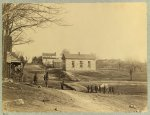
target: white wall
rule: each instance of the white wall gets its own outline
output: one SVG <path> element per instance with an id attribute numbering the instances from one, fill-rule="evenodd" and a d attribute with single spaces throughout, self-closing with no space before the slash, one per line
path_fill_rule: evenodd
<path id="1" fill-rule="evenodd" d="M 42 59 L 43 64 L 48 65 L 49 64 L 53 64 L 53 59 Z"/>
<path id="2" fill-rule="evenodd" d="M 96 70 L 96 61 L 94 60 L 79 60 L 73 59 L 75 60 L 67 59 L 66 60 L 66 70 L 78 70 L 87 71 Z M 83 67 L 81 69 L 80 65 L 80 61 L 84 62 L 83 63 Z M 88 65 L 88 61 L 92 62 L 91 63 L 91 67 L 89 69 Z M 72 66 L 72 61 L 74 61 L 75 65 L 74 69 Z"/>

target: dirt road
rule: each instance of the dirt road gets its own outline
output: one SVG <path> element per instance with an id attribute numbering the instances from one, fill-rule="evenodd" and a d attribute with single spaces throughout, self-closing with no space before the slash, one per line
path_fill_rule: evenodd
<path id="1" fill-rule="evenodd" d="M 74 104 L 79 106 L 79 108 L 83 110 L 80 111 L 84 111 L 99 112 L 114 112 L 118 111 L 123 112 L 127 111 L 132 112 L 138 111 L 136 110 L 142 111 L 144 106 L 140 105 L 141 103 L 140 101 L 136 101 L 133 99 L 132 102 L 128 100 L 129 98 L 129 96 L 127 95 L 108 95 L 100 94 L 92 93 L 94 94 L 87 93 L 83 93 L 74 91 L 66 90 L 60 90 L 61 92 L 66 94 L 75 100 Z M 137 108 L 136 109 L 130 108 L 129 107 L 130 104 L 135 104 Z M 132 96 L 132 98 L 139 98 L 139 96 Z"/>
<path id="2" fill-rule="evenodd" d="M 91 96 L 86 96 L 81 93 L 77 93 L 74 91 L 61 90 L 61 92 L 62 92 L 68 95 L 74 99 L 75 101 L 76 99 L 75 104 L 76 105 L 78 105 L 82 110 L 83 111 L 91 111 L 95 112 L 102 111 L 100 112 L 109 111 L 113 111 L 111 109 L 105 106 L 100 104 L 93 100 L 94 99 L 89 97 Z"/>
<path id="3" fill-rule="evenodd" d="M 6 83 L 4 84 L 3 85 L 3 101 L 5 102 L 17 99 L 23 99 L 25 103 L 24 105 L 18 106 L 14 105 L 10 105 L 7 109 L 8 111 L 25 112 L 55 112 L 105 112 L 135 112 L 136 110 L 143 111 L 146 106 L 147 102 L 147 96 L 145 95 L 116 95 L 118 94 L 112 95 L 97 93 L 86 93 L 70 90 L 62 90 L 42 87 L 42 88 L 27 86 L 28 85 L 10 83 Z M 129 107 L 130 103 L 136 105 L 136 109 L 130 108 Z M 43 100 L 45 96 L 49 101 L 43 103 Z M 11 96 L 9 95 L 11 92 Z"/>

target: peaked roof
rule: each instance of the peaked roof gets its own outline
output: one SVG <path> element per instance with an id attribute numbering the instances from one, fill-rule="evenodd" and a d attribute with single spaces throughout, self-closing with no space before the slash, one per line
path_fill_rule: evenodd
<path id="1" fill-rule="evenodd" d="M 54 53 L 43 53 L 42 56 L 56 56 L 56 52 Z"/>
<path id="2" fill-rule="evenodd" d="M 19 60 L 20 60 L 18 56 L 17 56 L 15 52 L 11 52 L 11 54 L 10 52 L 11 56 Z"/>
<path id="3" fill-rule="evenodd" d="M 60 59 L 55 59 L 52 61 L 57 62 L 62 62 L 62 60 Z"/>
<path id="4" fill-rule="evenodd" d="M 21 62 L 21 61 L 18 57 L 15 52 L 7 52 L 7 61 L 8 63 L 15 62 Z"/>
<path id="5" fill-rule="evenodd" d="M 63 54 L 64 58 L 69 59 L 82 59 L 91 60 L 95 60 L 96 58 L 94 55 L 90 54 L 82 54 L 78 53 L 80 54 Z"/>

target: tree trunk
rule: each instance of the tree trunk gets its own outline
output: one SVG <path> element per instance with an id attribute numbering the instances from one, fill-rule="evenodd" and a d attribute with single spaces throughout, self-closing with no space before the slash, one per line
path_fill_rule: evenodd
<path id="1" fill-rule="evenodd" d="M 7 37 L 5 36 L 3 36 L 3 49 L 2 50 L 3 54 L 2 52 L 3 56 L 3 72 L 2 70 L 3 74 L 3 78 L 8 77 L 9 77 L 8 74 L 8 70 L 9 66 L 7 62 Z"/>
<path id="2" fill-rule="evenodd" d="M 2 54 L 3 60 L 2 58 L 3 62 L 3 66 L 2 64 L 3 68 L 2 66 L 3 69 L 2 70 L 3 78 L 7 78 L 5 77 L 9 78 L 10 76 L 10 65 L 11 64 L 7 63 L 7 58 L 8 46 L 9 46 L 8 42 L 8 38 L 10 38 L 9 35 L 9 20 L 8 22 L 9 17 L 7 14 L 6 20 L 8 20 L 4 23 L 3 24 L 2 39 L 2 44 L 3 42 L 2 47 Z M 13 49 L 9 48 L 9 52 L 11 52 L 11 50 Z"/>

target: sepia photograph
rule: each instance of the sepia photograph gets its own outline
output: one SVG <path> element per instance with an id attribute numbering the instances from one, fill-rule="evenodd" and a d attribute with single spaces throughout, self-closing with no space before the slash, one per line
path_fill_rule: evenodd
<path id="1" fill-rule="evenodd" d="M 147 2 L 107 2 L 85 3 L 11 3 L 2 3 L 2 86 L 2 110 L 4 113 L 11 112 L 88 112 L 131 112 L 139 113 L 148 111 L 148 99 L 147 60 Z"/>

